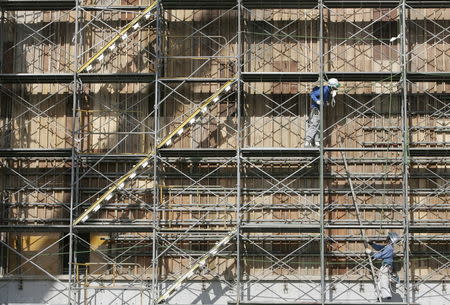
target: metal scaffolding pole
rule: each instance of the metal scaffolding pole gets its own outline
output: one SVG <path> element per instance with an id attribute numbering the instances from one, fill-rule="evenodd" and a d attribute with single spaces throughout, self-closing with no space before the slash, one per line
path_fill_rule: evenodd
<path id="1" fill-rule="evenodd" d="M 5 205 L 7 200 L 7 196 L 3 194 L 3 190 L 6 184 L 4 179 L 2 179 L 2 183 L 0 185 L 0 217 L 4 218 L 6 215 L 6 209 Z M 5 12 L 4 12 L 3 8 L 0 8 L 0 54 L 2 54 L 4 48 L 3 44 L 4 36 L 4 16 Z M 5 262 L 6 254 L 6 249 L 2 244 L 0 247 L 0 258 L 2 261 L 0 264 L 0 276 L 4 276 L 6 274 L 7 266 Z M 7 242 L 7 233 L 0 232 L 0 240 Z M 3 72 L 3 56 L 0 56 L 0 72 Z M 0 145 L 6 144 L 6 139 L 0 139 Z M 4 178 L 3 177 L 3 170 L 0 171 L 0 177 Z M 2 95 L 0 95 L 0 104 L 3 103 L 2 99 Z"/>
<path id="2" fill-rule="evenodd" d="M 325 202 L 324 193 L 324 112 L 324 101 L 323 97 L 324 93 L 323 91 L 324 81 L 324 59 L 322 55 L 324 52 L 324 7 L 323 0 L 319 0 L 319 23 L 320 21 L 319 30 L 319 76 L 320 98 L 321 102 L 319 106 L 320 108 L 320 145 L 319 152 L 320 150 L 319 165 L 319 184 L 320 192 L 319 196 L 320 208 L 320 269 L 321 295 L 321 304 L 324 305 L 326 301 L 326 291 L 327 289 L 325 265 L 325 256 L 326 244 L 324 222 L 325 215 L 324 211 L 325 207 L 324 202 Z"/>
<path id="3" fill-rule="evenodd" d="M 353 185 L 350 172 L 348 168 L 347 160 L 344 152 L 340 151 L 343 159 L 346 172 L 349 186 L 351 191 L 352 196 L 352 200 L 355 207 L 358 223 L 360 227 L 360 233 L 363 240 L 365 248 L 369 247 L 369 241 L 366 236 L 364 232 L 363 223 L 362 224 L 361 216 L 357 200 L 356 194 L 355 194 Z M 382 300 L 381 295 L 379 289 L 377 285 L 377 275 L 376 275 L 371 254 L 367 254 L 367 258 L 369 263 L 370 269 L 375 291 L 376 291 L 377 299 L 380 303 Z"/>
<path id="4" fill-rule="evenodd" d="M 4 12 L 3 8 L 0 8 L 0 49 L 3 53 L 4 47 L 4 24 L 5 18 L 4 19 L 5 10 Z M 0 56 L 0 73 L 3 73 L 4 68 L 3 61 L 3 56 Z"/>
<path id="5" fill-rule="evenodd" d="M 404 301 L 406 305 L 423 299 L 438 288 L 429 283 L 450 265 L 444 244 L 449 228 L 445 218 L 449 191 L 448 173 L 442 165 L 448 164 L 448 140 L 435 137 L 414 138 L 414 133 L 447 134 L 446 120 L 450 116 L 446 95 L 423 89 L 413 82 L 447 82 L 449 73 L 409 71 L 410 57 L 422 55 L 432 44 L 445 42 L 449 35 L 441 23 L 426 15 L 422 19 L 434 24 L 434 32 L 408 16 L 413 1 L 397 0 L 389 3 L 321 0 L 307 2 L 312 26 L 320 26 L 303 37 L 298 30 L 300 18 L 261 17 L 271 9 L 295 8 L 298 17 L 306 9 L 298 2 L 281 1 L 276 4 L 242 0 L 224 1 L 216 7 L 209 1 L 186 2 L 159 0 L 155 3 L 156 53 L 134 41 L 129 44 L 154 60 L 155 73 L 43 73 L 12 73 L 0 75 L 1 91 L 25 107 L 16 119 L 28 114 L 49 120 L 52 107 L 43 109 L 48 97 L 56 95 L 54 89 L 36 103 L 28 99 L 25 84 L 39 83 L 60 86 L 73 82 L 72 108 L 71 148 L 67 154 L 55 149 L 0 151 L 0 156 L 8 159 L 6 171 L 22 182 L 19 186 L 5 182 L 5 189 L 17 196 L 32 191 L 49 197 L 46 204 L 61 203 L 69 212 L 60 218 L 44 219 L 46 225 L 34 225 L 32 216 L 23 224 L 12 216 L 5 220 L 4 232 L 68 232 L 68 305 L 76 305 L 82 294 L 77 277 L 77 245 L 81 243 L 102 260 L 101 267 L 89 264 L 86 276 L 91 281 L 109 281 L 106 269 L 129 265 L 127 260 L 138 257 L 150 258 L 151 273 L 128 271 L 128 281 L 121 286 L 110 286 L 115 298 L 124 297 L 124 291 L 140 288 L 150 304 L 154 305 L 170 282 L 188 278 L 186 289 L 198 298 L 210 289 L 195 290 L 200 278 L 206 283 L 217 281 L 233 291 L 231 298 L 237 305 L 258 299 L 253 287 L 259 285 L 275 289 L 281 283 L 302 283 L 294 300 L 319 298 L 322 305 L 344 301 L 346 292 L 365 300 L 371 297 L 354 288 L 368 280 L 363 273 L 367 268 L 357 247 L 339 249 L 347 240 L 361 246 L 351 233 L 332 233 L 341 230 L 372 230 L 374 238 L 388 229 L 403 230 Z M 158 143 L 160 138 L 193 113 L 198 100 L 235 77 L 236 92 L 222 94 L 229 108 L 236 107 L 236 111 L 228 114 L 237 123 L 221 122 L 227 131 L 228 143 L 205 149 L 211 143 L 193 135 L 188 149 L 156 147 L 152 161 L 142 150 L 135 155 L 115 153 L 130 134 L 142 134 Z M 325 122 L 325 106 L 320 104 L 320 147 L 316 151 L 284 146 L 281 140 L 275 144 L 283 147 L 260 147 L 266 142 L 254 143 L 252 139 L 258 132 L 265 136 L 262 123 L 268 119 L 279 128 L 287 128 L 274 117 L 289 118 L 293 122 L 301 116 L 290 103 L 309 101 L 306 92 L 310 83 L 318 81 L 321 99 L 325 80 L 331 77 L 350 82 L 341 96 L 347 111 L 331 123 Z M 122 107 L 114 109 L 103 103 L 99 110 L 119 113 L 131 126 L 112 132 L 91 130 L 81 121 L 83 96 L 95 102 L 95 94 L 80 91 L 84 83 L 111 82 L 123 88 L 132 83 L 147 84 L 151 92 L 138 96 L 138 102 L 124 100 L 119 93 L 108 92 L 110 97 L 119 96 Z M 90 207 L 93 216 L 97 208 L 88 204 L 106 189 L 101 184 L 114 185 L 131 164 L 144 158 L 154 167 L 147 173 L 155 183 L 125 187 L 117 185 L 118 200 L 102 205 L 102 212 L 143 210 L 153 216 L 133 219 L 95 215 L 87 224 L 74 224 L 77 211 Z M 83 13 L 93 17 L 86 25 L 107 32 L 123 33 L 102 18 L 105 11 L 142 11 L 146 6 L 82 7 L 80 1 L 74 1 L 74 71 L 79 71 L 80 57 L 101 46 L 94 43 L 89 47 L 81 39 Z M 387 52 L 389 57 L 374 47 L 373 53 L 381 57 L 380 72 L 370 72 L 352 62 L 346 67 L 354 72 L 326 71 L 334 68 L 329 58 L 344 58 L 347 51 L 354 51 L 356 42 L 369 40 Z M 58 176 L 55 169 L 45 170 L 9 163 L 9 159 L 30 162 L 56 156 L 72 164 Z M 372 6 L 384 8 L 368 22 L 346 20 L 341 8 Z M 438 267 L 419 277 L 410 271 L 416 252 L 435 261 Z M 348 126 L 356 132 L 374 135 L 374 139 L 354 141 L 347 147 L 324 147 L 334 138 L 350 138 Z M 344 20 L 353 31 L 343 37 L 325 36 L 334 20 L 326 18 L 328 12 Z M 411 23 L 424 28 L 425 48 L 414 51 L 406 36 Z M 219 262 L 229 258 L 234 259 L 236 274 L 232 281 L 205 260 L 213 257 Z M 96 136 L 112 137 L 107 152 L 93 152 L 80 143 Z M 399 27 L 399 44 L 387 43 L 389 38 L 376 37 L 375 32 L 391 22 Z M 221 18 L 231 18 L 237 34 L 224 38 L 211 33 L 213 26 L 221 26 Z M 112 250 L 93 249 L 91 242 L 80 237 L 82 233 L 106 233 L 105 241 Z M 198 132 L 210 131 L 221 115 L 206 110 Z M 347 202 L 350 194 L 361 201 L 361 213 L 372 215 L 358 223 L 351 217 L 357 209 Z M 25 21 L 23 26 L 32 34 L 27 36 L 46 42 L 56 51 L 59 46 Z M 142 116 L 133 116 L 134 106 L 144 100 L 154 100 L 153 110 Z M 298 60 L 296 70 L 313 72 L 267 72 L 271 68 L 283 70 L 274 63 Z M 412 111 L 441 120 L 436 127 L 424 117 L 419 126 L 409 127 Z M 319 269 L 313 279 L 298 271 L 299 258 Z M 305 49 L 295 47 L 303 39 L 318 39 L 318 58 L 307 58 L 314 48 L 305 43 Z M 384 101 L 398 101 L 399 120 L 382 108 Z M 173 38 L 167 20 L 184 26 L 186 36 Z M 348 161 L 354 188 L 341 187 L 345 177 L 342 167 Z M 71 185 L 57 186 L 38 182 L 48 177 L 55 179 L 62 177 Z M 251 106 L 252 98 L 257 99 L 261 114 L 246 116 L 246 106 Z M 24 256 L 20 250 L 13 253 L 37 269 L 42 269 L 36 258 Z M 202 274 L 182 273 L 192 262 L 203 265 Z M 62 202 L 50 193 L 59 190 L 70 193 L 70 203 Z M 166 76 L 171 66 L 182 62 L 189 68 L 180 76 L 177 70 Z M 283 94 L 283 82 L 299 85 L 298 93 Z M 366 96 L 351 93 L 361 84 L 372 89 Z M 422 93 L 429 109 L 411 105 Z M 265 265 L 263 272 L 246 271 L 259 260 Z M 179 270 L 164 269 L 166 260 L 180 262 Z M 411 216 L 416 213 L 436 213 L 436 218 L 419 218 Z M 170 112 L 166 109 L 179 107 L 192 108 L 186 113 Z M 36 207 L 43 203 L 22 199 L 21 205 Z M 348 265 L 344 273 L 333 273 L 341 261 Z M 104 60 L 102 52 L 91 57 L 90 64 Z M 357 169 L 370 164 L 379 164 L 373 172 Z M 350 152 L 347 160 L 333 157 L 335 153 Z M 208 71 L 210 65 L 228 67 L 218 72 Z M 2 7 L 2 34 L 8 17 Z M 177 139 L 188 128 L 184 125 L 175 131 Z M 277 50 L 272 57 L 264 57 L 270 46 Z M 53 119 L 49 124 L 54 128 L 66 127 Z M 184 18 L 182 10 L 200 11 Z M 207 55 L 190 54 L 192 46 Z M 9 90 L 4 82 L 25 89 Z M 286 247 L 278 252 L 272 248 L 277 243 Z M 370 52 L 356 52 L 355 56 L 367 57 Z M 0 35 L 0 50 L 4 50 L 4 36 Z M 289 210 L 297 211 L 298 215 L 285 217 Z M 49 273 L 58 284 L 66 282 Z M 339 284 L 341 292 L 333 294 L 333 288 Z M 181 219 L 165 217 L 171 213 L 177 214 Z M 412 291 L 423 284 L 421 294 Z M 220 7 L 209 15 L 204 11 Z M 143 194 L 154 196 L 146 202 Z M 336 219 L 332 213 L 346 215 Z M 381 198 L 384 204 L 372 203 Z M 423 252 L 410 247 L 423 247 Z M 402 87 L 392 91 L 396 83 Z M 10 203 L 4 209 L 14 209 Z"/>
<path id="6" fill-rule="evenodd" d="M 68 305 L 74 305 L 76 299 L 72 300 L 73 283 L 75 280 L 73 276 L 74 248 L 74 232 L 73 227 L 74 211 L 74 207 L 78 202 L 78 165 L 78 139 L 77 124 L 79 104 L 79 98 L 78 94 L 80 89 L 80 84 L 76 72 L 73 73 L 73 87 L 72 116 L 74 119 L 72 125 L 72 144 L 71 167 L 71 185 L 70 204 L 69 227 L 69 237 L 68 280 Z M 76 0 L 75 14 L 74 41 L 74 63 L 75 67 L 73 71 L 77 71 L 78 61 L 78 50 L 79 6 L 79 1 Z"/>
<path id="7" fill-rule="evenodd" d="M 403 267 L 404 271 L 405 291 L 404 295 L 406 303 L 410 305 L 410 286 L 409 269 L 411 265 L 409 259 L 410 258 L 409 251 L 410 246 L 409 227 L 409 215 L 410 211 L 409 204 L 409 144 L 410 139 L 409 136 L 408 111 L 408 96 L 407 98 L 408 91 L 407 74 L 408 68 L 406 55 L 407 57 L 407 51 L 408 53 L 406 35 L 407 35 L 406 18 L 407 11 L 406 4 L 406 0 L 400 0 L 400 10 L 401 24 L 400 28 L 401 58 L 401 69 L 402 77 L 401 81 L 402 87 L 402 109 L 401 113 L 402 117 L 402 163 L 403 179 L 402 183 L 403 189 L 403 218 L 404 234 L 403 238 L 404 250 L 404 260 Z"/>
<path id="8" fill-rule="evenodd" d="M 237 125 L 236 148 L 236 225 L 236 292 L 236 303 L 240 305 L 242 294 L 242 287 L 241 285 L 242 271 L 241 261 L 242 263 L 241 242 L 241 199 L 242 201 L 241 192 L 241 160 L 242 156 L 241 152 L 242 142 L 241 135 L 242 131 L 241 124 L 241 109 L 243 109 L 243 99 L 242 80 L 243 60 L 242 56 L 244 47 L 242 37 L 243 9 L 243 4 L 242 0 L 237 0 L 237 35 L 238 33 L 237 42 L 236 66 L 237 80 Z"/>
<path id="9" fill-rule="evenodd" d="M 157 150 L 153 162 L 153 224 L 152 247 L 152 254 L 151 258 L 152 262 L 152 290 L 150 295 L 149 304 L 156 305 L 159 294 L 159 261 L 158 257 L 159 249 L 159 239 L 158 235 L 160 226 L 159 221 L 160 202 L 159 185 L 160 181 L 158 168 L 159 164 L 159 153 Z M 162 11 L 161 1 L 159 0 L 157 4 L 156 38 L 155 63 L 156 68 L 155 75 L 154 120 L 154 135 L 155 143 L 157 143 L 160 136 L 160 110 L 161 88 L 159 80 L 162 75 L 163 68 L 162 63 L 161 56 L 163 56 L 162 41 L 164 33 L 163 26 L 163 21 L 164 15 Z"/>

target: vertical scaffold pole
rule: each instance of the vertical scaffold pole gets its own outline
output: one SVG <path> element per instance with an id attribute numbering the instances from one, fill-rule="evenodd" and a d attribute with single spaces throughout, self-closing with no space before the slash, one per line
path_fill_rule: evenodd
<path id="1" fill-rule="evenodd" d="M 241 247 L 240 243 L 241 209 L 241 120 L 242 98 L 242 47 L 242 4 L 243 6 L 242 0 L 237 0 L 237 30 L 238 34 L 236 66 L 237 80 L 237 120 L 236 155 L 236 228 L 236 293 L 236 303 L 240 305 L 241 299 Z"/>
<path id="2" fill-rule="evenodd" d="M 403 207 L 403 224 L 404 232 L 403 236 L 404 248 L 404 263 L 403 267 L 404 271 L 405 299 L 406 303 L 410 305 L 410 294 L 409 271 L 410 264 L 409 263 L 409 186 L 409 132 L 408 121 L 407 80 L 407 62 L 406 27 L 406 14 L 407 10 L 406 5 L 406 0 L 401 0 L 401 6 L 400 10 L 401 18 L 401 69 L 402 77 L 401 81 L 402 93 L 402 159 L 403 185 L 402 184 Z"/>
<path id="3" fill-rule="evenodd" d="M 73 305 L 72 300 L 72 294 L 73 290 L 72 286 L 75 281 L 73 279 L 73 271 L 74 249 L 73 245 L 74 241 L 73 223 L 74 217 L 74 207 L 78 200 L 78 165 L 77 167 L 78 159 L 77 155 L 78 153 L 78 146 L 79 141 L 77 141 L 78 127 L 77 122 L 78 116 L 79 84 L 77 72 L 78 68 L 78 47 L 79 15 L 80 11 L 79 6 L 79 0 L 75 0 L 75 16 L 74 39 L 74 65 L 73 84 L 72 115 L 73 119 L 72 124 L 72 136 L 71 169 L 71 184 L 69 222 L 69 242 L 68 265 L 68 305 Z"/>
<path id="4" fill-rule="evenodd" d="M 323 133 L 324 129 L 323 120 L 324 117 L 323 112 L 323 102 L 320 105 L 320 158 L 319 162 L 320 166 L 319 173 L 319 183 L 320 193 L 319 197 L 320 205 L 320 275 L 321 297 L 321 304 L 325 304 L 326 298 L 325 294 L 326 289 L 325 284 L 325 250 L 324 209 L 324 156 Z M 323 58 L 324 51 L 323 38 L 324 33 L 323 28 L 324 19 L 323 13 L 324 7 L 323 0 L 319 0 L 319 39 L 319 78 L 320 96 L 320 100 L 323 101 L 324 59 Z"/>
<path id="5" fill-rule="evenodd" d="M 155 153 L 153 157 L 153 192 L 152 223 L 153 227 L 152 236 L 152 281 L 150 299 L 151 304 L 157 304 L 157 300 L 159 296 L 158 269 L 159 262 L 158 255 L 158 250 L 159 210 L 159 198 L 158 161 L 158 153 L 157 144 L 159 141 L 159 110 L 160 96 L 161 96 L 159 83 L 161 75 L 160 75 L 162 67 L 161 59 L 162 45 L 162 21 L 163 15 L 160 0 L 158 0 L 156 18 L 156 40 L 155 63 L 155 73 L 154 88 L 155 92 L 154 99 L 154 137 Z"/>

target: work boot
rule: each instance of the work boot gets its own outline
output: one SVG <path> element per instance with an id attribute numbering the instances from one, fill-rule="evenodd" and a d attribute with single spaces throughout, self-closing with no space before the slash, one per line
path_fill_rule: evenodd
<path id="1" fill-rule="evenodd" d="M 315 147 L 320 147 L 320 142 L 318 141 L 315 142 Z"/>
<path id="2" fill-rule="evenodd" d="M 311 148 L 312 146 L 311 142 L 310 141 L 306 141 L 304 145 L 305 148 Z"/>

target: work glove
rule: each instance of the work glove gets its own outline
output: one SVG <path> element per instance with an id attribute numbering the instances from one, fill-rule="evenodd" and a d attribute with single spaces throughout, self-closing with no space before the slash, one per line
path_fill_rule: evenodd
<path id="1" fill-rule="evenodd" d="M 366 254 L 371 255 L 372 254 L 372 250 L 368 248 L 365 249 Z"/>
<path id="2" fill-rule="evenodd" d="M 321 100 L 319 100 L 315 102 L 317 103 L 315 104 L 320 105 L 321 104 Z"/>

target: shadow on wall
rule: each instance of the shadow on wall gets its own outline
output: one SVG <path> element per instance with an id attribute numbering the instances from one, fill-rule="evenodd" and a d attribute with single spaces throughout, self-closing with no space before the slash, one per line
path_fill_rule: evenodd
<path id="1" fill-rule="evenodd" d="M 215 282 L 215 281 L 220 279 L 215 276 L 214 282 L 209 281 L 201 281 L 201 291 L 198 291 L 198 295 L 189 303 L 192 304 L 221 304 L 223 298 L 227 296 L 227 293 L 231 291 L 230 285 L 216 284 L 220 281 Z M 224 270 L 219 276 L 223 276 L 223 279 L 232 284 L 236 278 L 236 273 L 233 271 L 236 267 L 235 263 L 233 263 Z M 179 299 L 176 294 L 172 294 L 173 299 L 167 303 L 179 304 L 183 303 L 178 303 Z M 186 291 L 190 291 L 192 294 L 197 292 L 194 287 L 194 290 L 186 289 Z M 160 292 L 163 293 L 167 287 Z M 194 284 L 195 288 L 198 286 Z"/>

